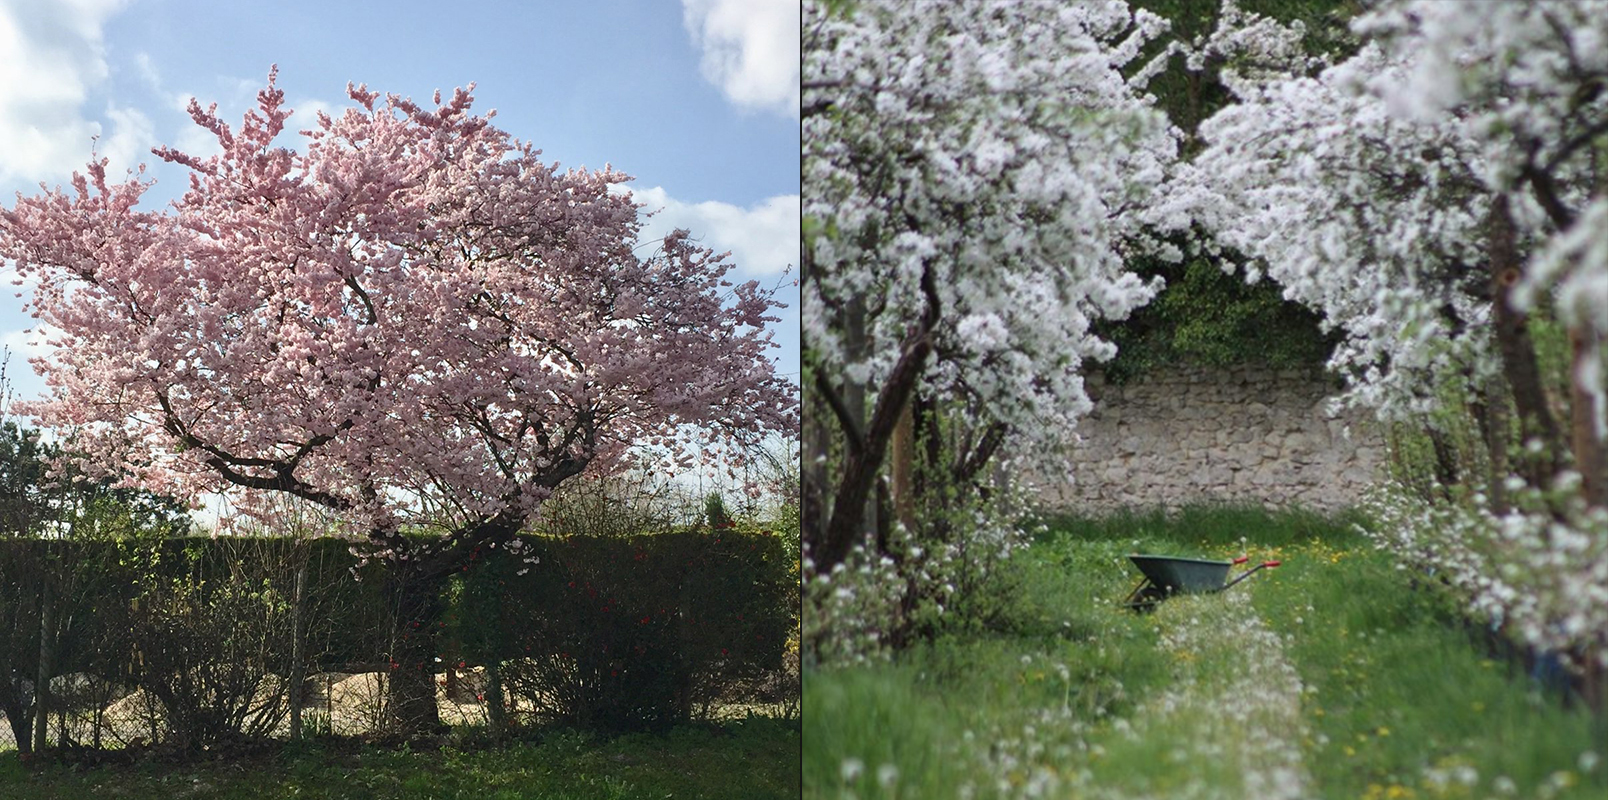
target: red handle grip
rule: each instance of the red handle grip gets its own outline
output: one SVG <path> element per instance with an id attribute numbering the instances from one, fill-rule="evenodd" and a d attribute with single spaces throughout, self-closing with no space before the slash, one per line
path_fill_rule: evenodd
<path id="1" fill-rule="evenodd" d="M 1274 560 L 1276 561 L 1267 561 L 1262 564 L 1263 567 L 1270 568 L 1274 568 L 1280 566 L 1282 562 Z"/>
<path id="2" fill-rule="evenodd" d="M 1237 565 L 1242 564 L 1248 562 L 1249 558 L 1248 556 L 1240 556 L 1242 557 L 1235 558 L 1232 562 L 1233 565 Z"/>

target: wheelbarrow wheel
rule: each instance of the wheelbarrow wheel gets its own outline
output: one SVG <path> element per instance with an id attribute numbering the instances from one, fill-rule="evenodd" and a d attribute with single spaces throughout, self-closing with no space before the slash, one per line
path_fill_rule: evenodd
<path id="1" fill-rule="evenodd" d="M 1154 610 L 1156 604 L 1168 597 L 1169 593 L 1164 589 L 1147 581 L 1131 593 L 1125 605 L 1129 608 L 1141 612 L 1146 612 Z"/>

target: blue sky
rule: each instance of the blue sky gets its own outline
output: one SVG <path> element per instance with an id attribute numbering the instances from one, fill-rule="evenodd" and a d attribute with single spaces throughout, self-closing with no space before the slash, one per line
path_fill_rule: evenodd
<path id="1" fill-rule="evenodd" d="M 639 200 L 664 211 L 648 223 L 649 237 L 683 226 L 716 250 L 733 250 L 737 279 L 785 284 L 783 322 L 776 324 L 779 370 L 797 377 L 798 355 L 796 267 L 799 252 L 798 5 L 795 0 L 465 0 L 441 2 L 160 0 L 0 0 L 0 203 L 11 206 L 17 192 L 36 194 L 39 183 L 64 184 L 90 157 L 92 143 L 117 172 L 143 160 L 159 182 L 145 202 L 165 202 L 180 193 L 185 176 L 149 154 L 155 144 L 196 149 L 206 136 L 182 110 L 192 95 L 234 120 L 251 106 L 273 63 L 297 123 L 310 124 L 314 111 L 344 108 L 347 81 L 420 99 L 476 81 L 476 110 L 497 109 L 496 124 L 564 165 L 601 168 L 606 162 L 636 178 L 631 186 Z M 21 357 L 43 354 L 19 299 L 0 295 L 0 338 L 13 352 L 10 374 L 17 394 L 29 398 L 44 388 Z"/>

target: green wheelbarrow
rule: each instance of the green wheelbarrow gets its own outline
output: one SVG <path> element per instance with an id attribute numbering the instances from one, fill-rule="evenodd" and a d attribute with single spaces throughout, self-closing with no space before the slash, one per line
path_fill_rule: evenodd
<path id="1" fill-rule="evenodd" d="M 1174 594 L 1214 593 L 1226 590 L 1261 570 L 1280 566 L 1280 561 L 1266 561 L 1228 580 L 1228 574 L 1231 567 L 1249 562 L 1247 556 L 1228 561 L 1221 561 L 1167 556 L 1135 555 L 1128 556 L 1144 577 L 1122 602 L 1126 607 L 1137 610 L 1150 610 L 1158 602 Z"/>

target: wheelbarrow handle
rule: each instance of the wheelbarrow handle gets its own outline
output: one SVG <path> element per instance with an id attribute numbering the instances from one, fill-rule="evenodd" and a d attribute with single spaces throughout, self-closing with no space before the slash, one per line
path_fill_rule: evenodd
<path id="1" fill-rule="evenodd" d="M 1232 565 L 1238 565 L 1243 564 L 1249 561 L 1249 556 L 1241 556 L 1231 561 Z"/>
<path id="2" fill-rule="evenodd" d="M 1225 589 L 1229 588 L 1251 576 L 1257 572 L 1265 568 L 1274 568 L 1280 566 L 1281 561 L 1266 561 L 1247 570 L 1226 583 L 1221 589 Z"/>

